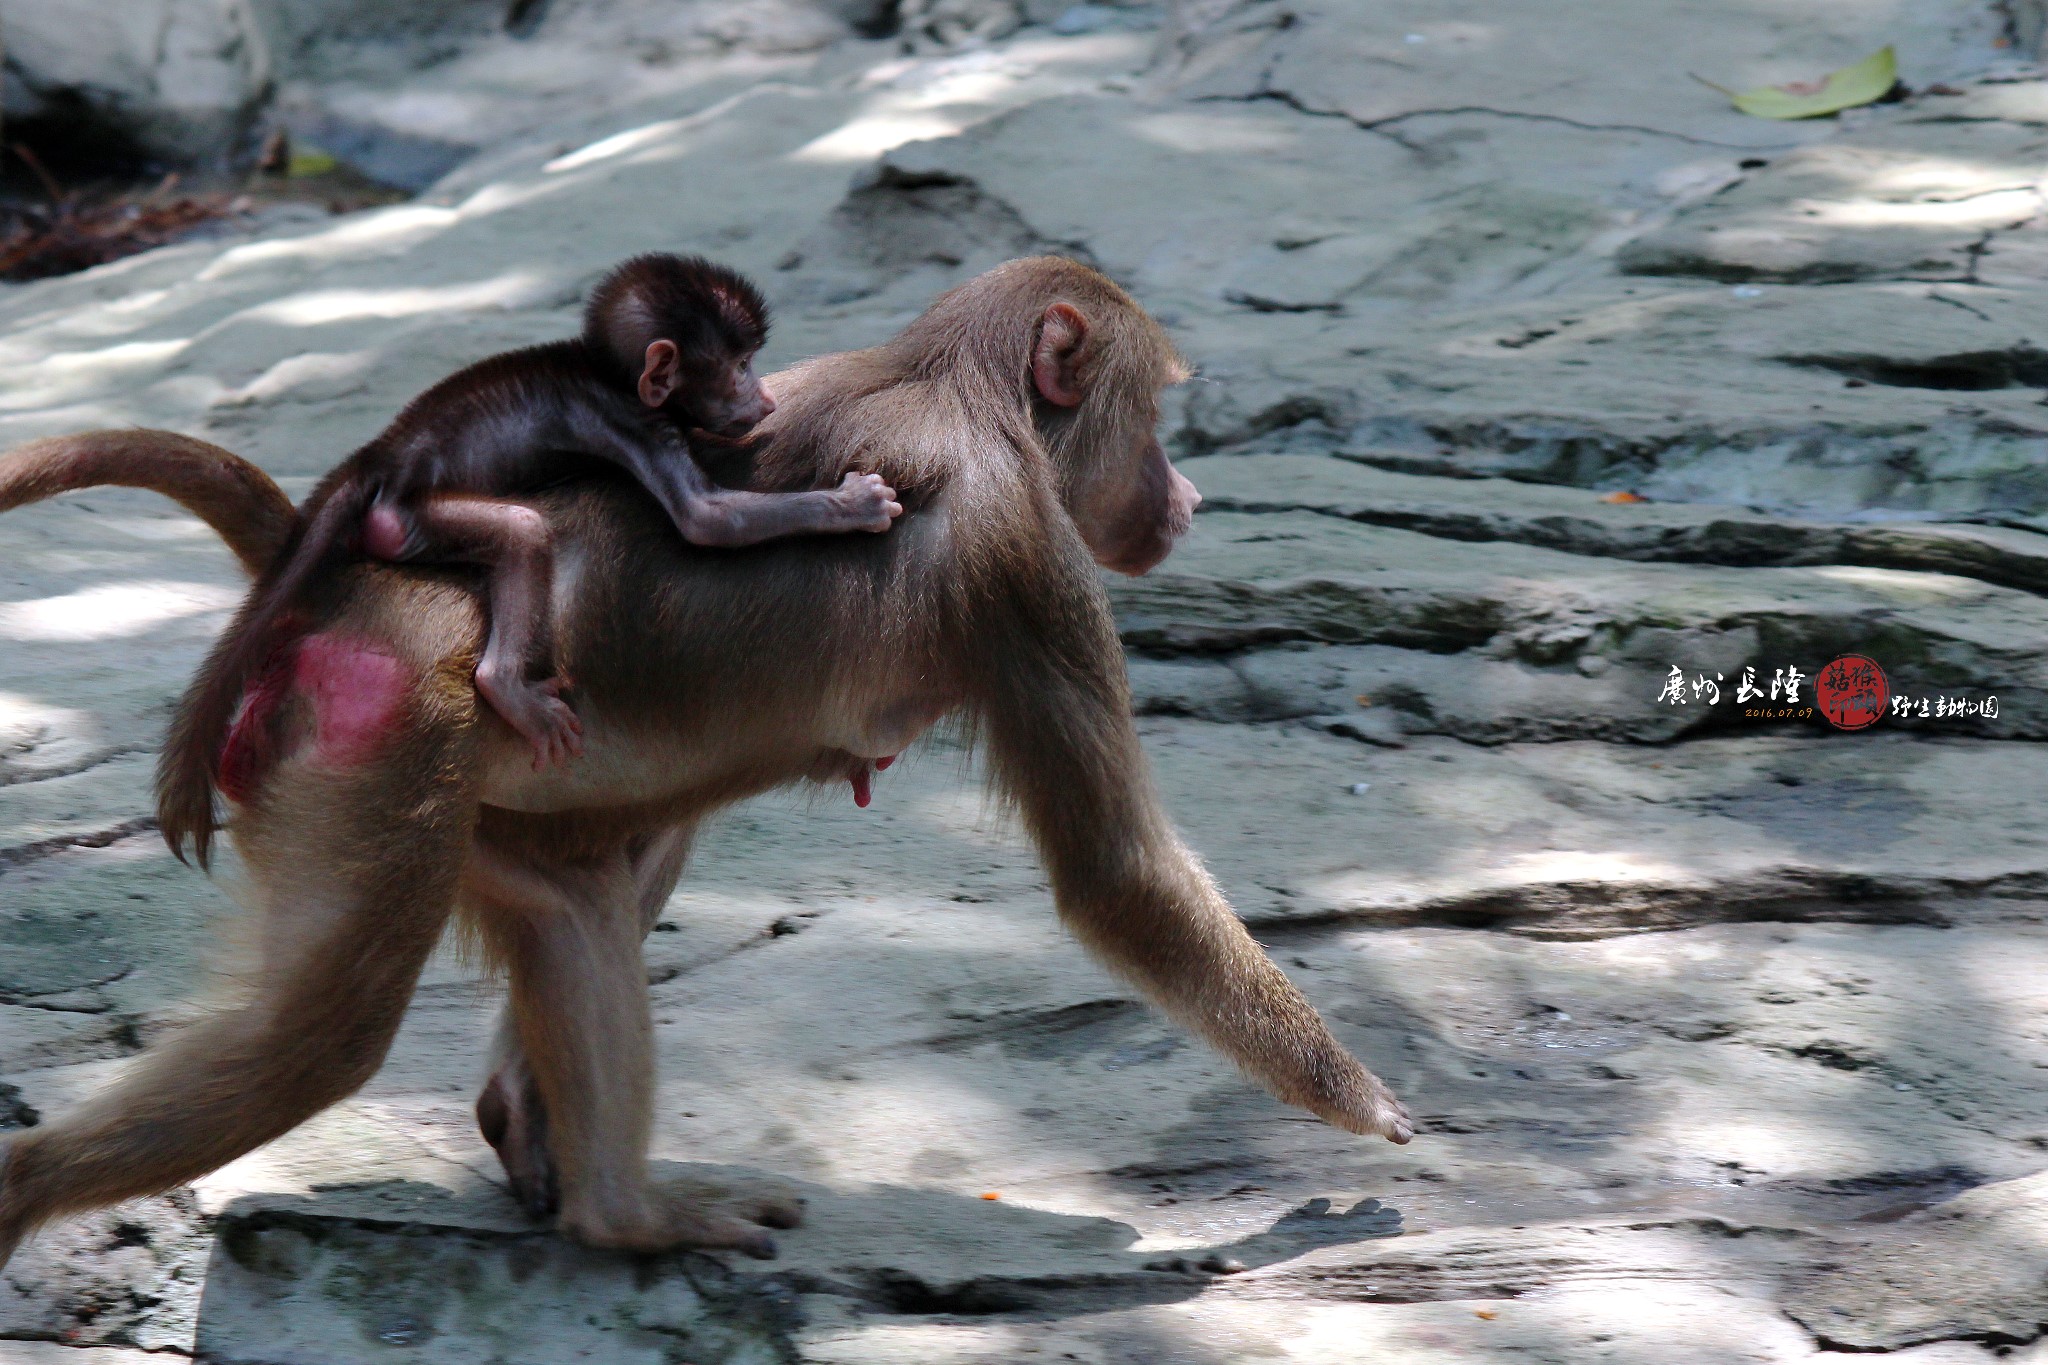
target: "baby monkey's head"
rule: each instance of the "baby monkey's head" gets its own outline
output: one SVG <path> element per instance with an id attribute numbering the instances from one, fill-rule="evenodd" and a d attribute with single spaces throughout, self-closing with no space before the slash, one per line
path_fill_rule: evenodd
<path id="1" fill-rule="evenodd" d="M 767 339 L 768 309 L 758 290 L 739 273 L 701 258 L 652 253 L 631 258 L 606 275 L 592 294 L 585 313 L 584 342 L 645 405 L 663 410 L 684 426 L 728 436 L 740 436 L 774 410 L 775 404 L 754 370 L 754 357 Z"/>

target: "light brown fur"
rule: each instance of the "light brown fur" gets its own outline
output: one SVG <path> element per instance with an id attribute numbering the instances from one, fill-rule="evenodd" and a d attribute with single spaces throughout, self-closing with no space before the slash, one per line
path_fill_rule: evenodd
<path id="1" fill-rule="evenodd" d="M 252 578 L 262 572 L 284 545 L 295 521 L 292 504 L 272 479 L 257 466 L 217 446 L 179 434 L 137 428 L 40 439 L 17 447 L 0 460 L 0 512 L 80 489 L 108 485 L 150 489 L 173 499 L 204 520 L 226 543 Z"/>
<path id="2" fill-rule="evenodd" d="M 53 1216 L 170 1186 L 286 1130 L 363 1082 L 388 1042 L 424 953 L 454 907 L 512 979 L 510 1012 L 480 1114 L 529 1208 L 558 1206 L 562 1228 L 598 1245 L 770 1248 L 758 1226 L 796 1217 L 786 1198 L 709 1206 L 704 1192 L 654 1187 L 644 1169 L 654 1085 L 639 941 L 679 876 L 691 828 L 716 807 L 790 782 L 842 778 L 896 752 L 941 715 L 962 714 L 986 746 L 995 786 L 1042 850 L 1060 915 L 1083 944 L 1280 1097 L 1353 1131 L 1407 1141 L 1412 1125 L 1394 1096 L 1350 1055 L 1247 933 L 1164 814 L 1132 726 L 1123 658 L 1096 565 L 1141 573 L 1169 549 L 1195 500 L 1152 438 L 1158 391 L 1186 374 L 1162 333 L 1113 283 L 1074 262 L 1014 261 L 948 294 L 892 343 L 809 362 L 771 380 L 779 400 L 750 487 L 805 488 L 860 468 L 901 489 L 908 511 L 893 533 L 707 554 L 665 535 L 658 509 L 617 486 L 569 488 L 540 499 L 574 589 L 553 625 L 562 661 L 585 685 L 588 752 L 579 764 L 538 774 L 461 683 L 478 638 L 477 612 L 454 589 L 383 570 L 360 570 L 323 626 L 379 641 L 409 670 L 403 733 L 361 767 L 334 773 L 282 719 L 281 760 L 229 826 L 283 931 L 271 988 L 249 1010 L 205 1023 L 148 1056 L 107 1094 L 0 1149 L 0 1261 L 22 1233 Z M 312 1043 L 271 1051 L 283 1027 Z"/>

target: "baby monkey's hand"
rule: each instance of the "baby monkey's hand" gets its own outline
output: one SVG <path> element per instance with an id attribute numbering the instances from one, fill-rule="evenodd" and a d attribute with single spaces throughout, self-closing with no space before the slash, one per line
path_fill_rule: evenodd
<path id="1" fill-rule="evenodd" d="M 837 505 L 842 519 L 836 529 L 885 532 L 904 510 L 894 491 L 878 474 L 849 472 L 832 495 Z"/>

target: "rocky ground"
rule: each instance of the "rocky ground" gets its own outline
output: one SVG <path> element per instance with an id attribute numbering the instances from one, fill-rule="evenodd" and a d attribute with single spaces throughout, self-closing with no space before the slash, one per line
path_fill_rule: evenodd
<path id="1" fill-rule="evenodd" d="M 1411 1147 L 1361 1142 L 1275 1103 L 1133 999 L 1061 934 L 1030 852 L 985 810 L 967 757 L 935 743 L 886 776 L 874 805 L 773 799 L 733 812 L 707 841 L 647 949 L 664 1065 L 657 1158 L 797 1179 L 814 1212 L 773 1263 L 585 1254 L 520 1221 L 468 1116 L 495 995 L 456 958 L 437 965 L 385 1070 L 361 1095 L 196 1187 L 52 1229 L 0 1273 L 0 1362 L 131 1365 L 158 1351 L 230 1362 L 917 1362 L 1786 1361 L 1873 1350 L 1925 1365 L 2048 1356 L 2048 774 L 2034 745 L 2048 738 L 2048 85 L 2031 59 L 2044 17 L 2024 3 L 1233 0 L 1051 12 L 962 1 L 908 7 L 922 28 L 663 56 L 603 46 L 571 7 L 528 36 L 468 38 L 435 64 L 359 58 L 288 87 L 300 114 L 348 122 L 372 158 L 468 118 L 464 160 L 409 204 L 167 249 L 0 295 L 0 441 L 128 422 L 192 431 L 251 455 L 300 491 L 430 378 L 495 349 L 566 333 L 583 288 L 608 261 L 655 245 L 707 250 L 761 278 L 780 312 L 771 360 L 881 339 L 946 285 L 1019 252 L 1059 250 L 1099 263 L 1165 321 L 1201 373 L 1170 405 L 1169 442 L 1209 498 L 1185 547 L 1147 580 L 1114 583 L 1149 750 L 1181 826 L 1277 959 L 1424 1121 Z M 169 706 L 241 585 L 201 525 L 142 495 L 93 492 L 0 521 L 0 1128 L 62 1110 L 191 1013 L 236 919 L 228 893 L 169 860 L 151 831 L 147 773 Z M 1813 76 L 1890 41 L 1914 95 L 1834 120 L 1780 125 L 1739 116 L 1687 72 L 1736 86 Z M 1852 651 L 1876 659 L 1917 710 L 1854 734 L 1772 711 L 1769 682 Z M 529 44 L 559 22 L 580 57 L 550 64 Z M 1768 695 L 1737 704 L 1745 666 Z"/>

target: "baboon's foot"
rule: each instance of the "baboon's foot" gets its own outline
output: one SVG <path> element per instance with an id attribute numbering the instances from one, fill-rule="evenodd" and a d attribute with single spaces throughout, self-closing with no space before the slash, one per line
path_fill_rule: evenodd
<path id="1" fill-rule="evenodd" d="M 647 1212 L 638 1216 L 577 1217 L 564 1213 L 561 1230 L 574 1239 L 588 1246 L 643 1252 L 659 1252 L 680 1249 L 735 1250 L 757 1259 L 773 1259 L 778 1252 L 771 1234 L 756 1221 L 699 1204 L 692 1189 L 674 1193 L 663 1185 L 650 1188 Z M 788 1208 L 777 1207 L 777 1216 L 788 1216 Z"/>
<path id="2" fill-rule="evenodd" d="M 662 1180 L 659 1187 L 672 1203 L 717 1211 L 772 1228 L 791 1229 L 802 1226 L 805 1216 L 806 1200 L 793 1189 L 776 1180 L 743 1178 L 732 1180 L 691 1176 Z"/>
<path id="3" fill-rule="evenodd" d="M 547 1145 L 547 1117 L 535 1083 L 522 1069 L 506 1068 L 490 1078 L 475 1107 L 479 1130 L 497 1153 L 515 1199 L 530 1218 L 540 1222 L 552 1218 L 560 1209 L 558 1177 Z"/>
<path id="4" fill-rule="evenodd" d="M 734 1206 L 746 1216 L 760 1224 L 773 1228 L 788 1230 L 802 1226 L 805 1218 L 805 1201 L 799 1196 L 765 1196 L 749 1206 L 743 1203 Z"/>

